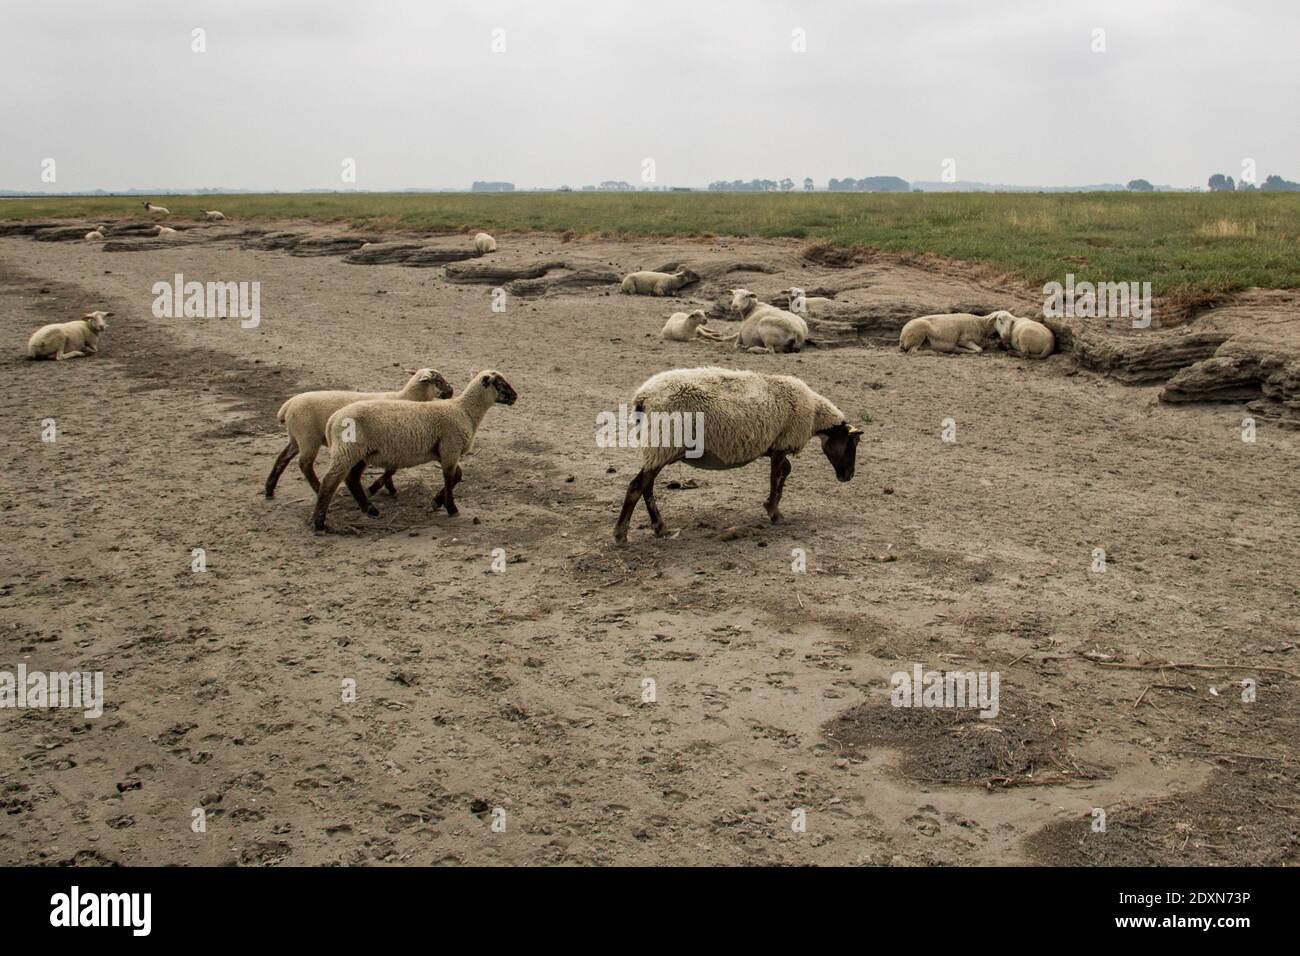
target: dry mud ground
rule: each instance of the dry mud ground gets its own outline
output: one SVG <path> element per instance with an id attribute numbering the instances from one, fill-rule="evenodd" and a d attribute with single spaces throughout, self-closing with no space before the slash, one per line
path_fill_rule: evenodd
<path id="1" fill-rule="evenodd" d="M 601 288 L 510 302 L 504 315 L 490 311 L 490 288 L 449 283 L 441 270 L 342 263 L 241 247 L 237 241 L 109 255 L 96 246 L 0 238 L 0 669 L 103 670 L 107 710 L 98 721 L 67 710 L 0 710 L 0 862 L 21 864 L 1293 864 L 1298 856 L 1300 434 L 1261 424 L 1255 444 L 1241 441 L 1242 405 L 1166 406 L 1154 387 L 1129 387 L 1073 368 L 1065 355 L 1034 363 L 991 351 L 973 358 L 850 346 L 797 355 L 733 354 L 710 344 L 660 344 L 663 316 L 730 284 L 764 293 L 846 277 L 799 261 L 788 242 L 561 242 L 558 237 L 502 236 L 496 261 L 578 257 L 617 272 L 671 261 L 764 263 L 777 271 L 719 275 L 675 301 L 608 295 Z M 625 400 L 652 373 L 711 363 L 794 373 L 866 424 L 856 479 L 839 485 L 815 443 L 794 461 L 778 527 L 765 523 L 766 463 L 717 474 L 675 466 L 660 477 L 660 507 L 678 534 L 662 541 L 639 511 L 626 547 L 611 542 L 626 482 L 637 470 L 637 451 L 596 447 L 596 414 Z M 437 466 L 400 473 L 379 519 L 365 518 L 342 492 L 331 511 L 333 534 L 313 535 L 310 495 L 295 466 L 265 501 L 262 484 L 283 441 L 274 414 L 284 396 L 313 387 L 398 388 L 403 367 L 439 367 L 458 387 L 487 367 L 500 369 L 520 393 L 515 406 L 490 411 L 466 466 L 458 519 L 430 512 Z M 1033 307 L 1021 292 L 883 263 L 852 274 L 844 295 L 918 311 L 960 302 Z M 889 707 L 889 675 L 926 669 L 999 671 L 1000 713 L 983 721 L 970 713 Z M 155 319 L 151 286 L 178 273 L 199 280 L 260 281 L 262 325 L 248 331 L 232 319 Z M 19 356 L 31 329 L 96 307 L 116 311 L 99 358 L 32 364 Z M 1108 668 L 1166 661 L 1242 665 L 1204 670 Z M 192 548 L 207 550 L 207 571 L 191 572 Z M 1242 702 L 1241 678 L 1259 683 L 1255 703 Z M 40 442 L 41 420 L 54 418 L 57 441 Z M 192 810 L 207 809 L 207 832 L 191 830 Z M 809 556 L 805 575 L 791 571 L 793 548 Z M 643 678 L 654 678 L 658 702 L 642 703 Z M 1105 833 L 1091 832 L 1093 807 L 1107 812 Z M 493 549 L 505 549 L 505 573 L 490 573 Z M 1108 554 L 1105 573 L 1091 573 L 1092 550 Z M 956 422 L 957 443 L 940 441 L 942 421 Z M 344 680 L 356 681 L 356 702 L 342 702 Z M 806 831 L 792 829 L 792 810 L 806 811 Z"/>

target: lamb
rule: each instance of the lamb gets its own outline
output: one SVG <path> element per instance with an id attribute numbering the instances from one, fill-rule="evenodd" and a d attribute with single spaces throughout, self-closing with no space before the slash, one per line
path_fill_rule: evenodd
<path id="1" fill-rule="evenodd" d="M 666 296 L 689 284 L 699 281 L 699 275 L 688 269 L 680 269 L 673 274 L 650 271 L 642 271 L 631 273 L 623 279 L 620 289 L 623 294 Z"/>
<path id="2" fill-rule="evenodd" d="M 32 359 L 47 359 L 64 360 L 94 354 L 98 351 L 97 346 L 98 337 L 107 327 L 105 319 L 114 313 L 106 311 L 93 311 L 77 320 L 65 323 L 47 325 L 39 329 L 30 337 L 27 347 L 27 358 Z"/>
<path id="3" fill-rule="evenodd" d="M 142 203 L 147 212 L 154 215 L 170 215 L 170 211 L 164 207 L 156 205 L 149 201 Z"/>
<path id="4" fill-rule="evenodd" d="M 480 254 L 498 251 L 495 239 L 491 235 L 481 232 L 474 237 L 474 244 L 476 251 Z"/>
<path id="5" fill-rule="evenodd" d="M 802 288 L 792 287 L 786 290 L 790 304 L 790 311 L 796 314 L 806 315 L 816 313 L 822 313 L 835 304 L 833 299 L 825 297 L 807 296 Z"/>
<path id="6" fill-rule="evenodd" d="M 84 241 L 95 241 L 104 240 L 105 236 L 102 230 L 106 227 L 100 226 L 84 235 Z"/>
<path id="7" fill-rule="evenodd" d="M 1042 359 L 1053 353 L 1055 346 L 1054 334 L 1051 329 L 1044 324 L 1028 318 L 1016 317 L 1006 310 L 993 313 L 996 317 L 994 327 L 1003 347 L 1030 358 Z"/>
<path id="8" fill-rule="evenodd" d="M 928 315 L 914 319 L 905 324 L 900 335 L 900 350 L 909 352 L 928 342 L 933 351 L 946 353 L 965 352 L 983 352 L 982 345 L 994 331 L 997 312 L 985 316 L 963 313 Z"/>
<path id="9" fill-rule="evenodd" d="M 493 404 L 514 405 L 518 394 L 498 371 L 484 370 L 469 383 L 460 395 L 444 401 L 417 403 L 386 400 L 355 401 L 334 412 L 325 427 L 331 454 L 330 467 L 321 481 L 313 517 L 315 530 L 325 530 L 327 509 L 339 485 L 344 480 L 361 510 L 374 517 L 379 511 L 370 504 L 359 479 L 367 464 L 389 472 L 439 459 L 445 484 L 434 500 L 435 512 L 445 504 L 449 517 L 458 514 L 452 490 L 463 476 L 459 460 L 471 451 L 477 429 Z"/>
<path id="10" fill-rule="evenodd" d="M 854 476 L 856 451 L 863 430 L 849 424 L 839 409 L 796 377 L 713 367 L 668 370 L 651 377 L 635 392 L 634 407 L 642 422 L 642 468 L 629 485 L 614 535 L 616 543 L 626 543 L 629 524 L 638 499 L 643 497 L 657 537 L 669 533 L 654 499 L 654 480 L 662 468 L 678 460 L 704 469 L 729 469 L 743 466 L 765 456 L 771 459 L 770 492 L 765 508 L 773 523 L 783 519 L 779 507 L 785 481 L 792 469 L 788 457 L 799 452 L 815 434 L 841 483 Z M 665 442 L 665 424 L 681 421 L 683 439 L 688 415 L 700 423 L 699 444 L 688 449 L 685 442 Z"/>
<path id="11" fill-rule="evenodd" d="M 425 402 L 438 398 L 450 398 L 454 390 L 437 370 L 425 368 L 410 372 L 411 377 L 399 392 L 366 392 L 335 390 L 305 392 L 292 397 L 279 408 L 276 418 L 288 428 L 289 442 L 277 458 L 266 481 L 265 498 L 272 498 L 280 476 L 294 456 L 300 454 L 300 469 L 314 492 L 319 491 L 320 485 L 313 468 L 314 461 L 321 446 L 326 444 L 326 426 L 331 415 L 344 406 L 358 401 L 379 399 Z M 386 472 L 371 489 L 372 495 L 382 485 L 394 496 L 397 491 L 391 482 L 392 472 Z"/>
<path id="12" fill-rule="evenodd" d="M 178 235 L 177 229 L 160 225 L 156 227 L 155 236 L 160 237 L 173 236 Z"/>
<path id="13" fill-rule="evenodd" d="M 708 320 L 705 310 L 695 310 L 689 313 L 676 312 L 671 315 L 660 332 L 661 341 L 690 341 L 700 338 L 716 340 L 720 337 L 704 325 Z"/>
<path id="14" fill-rule="evenodd" d="M 732 289 L 732 308 L 741 314 L 743 320 L 739 332 L 717 339 L 723 342 L 735 342 L 754 352 L 798 352 L 809 340 L 809 331 L 806 321 L 800 316 L 759 301 L 755 293 L 742 289 Z"/>
<path id="15" fill-rule="evenodd" d="M 207 221 L 219 221 L 226 220 L 224 214 L 216 210 L 205 210 L 203 212 L 204 216 Z"/>

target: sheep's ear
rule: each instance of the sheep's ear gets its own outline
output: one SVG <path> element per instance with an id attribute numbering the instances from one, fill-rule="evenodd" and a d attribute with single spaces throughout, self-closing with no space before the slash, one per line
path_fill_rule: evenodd
<path id="1" fill-rule="evenodd" d="M 860 427 L 850 425 L 848 431 L 848 435 L 859 435 L 863 434 L 863 429 L 859 428 Z"/>

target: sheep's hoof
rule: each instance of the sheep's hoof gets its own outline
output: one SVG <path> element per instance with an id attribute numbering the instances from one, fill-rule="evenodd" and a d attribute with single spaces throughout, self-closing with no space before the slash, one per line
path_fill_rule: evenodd
<path id="1" fill-rule="evenodd" d="M 449 505 L 447 508 L 447 513 L 449 517 L 456 517 L 459 513 L 459 509 L 453 505 Z"/>
<path id="2" fill-rule="evenodd" d="M 378 509 L 372 505 L 367 507 L 366 512 L 368 516 L 373 517 L 379 517 L 380 513 Z"/>
<path id="3" fill-rule="evenodd" d="M 781 522 L 783 519 L 783 514 L 778 510 L 769 510 L 770 521 L 775 524 Z"/>
<path id="4" fill-rule="evenodd" d="M 668 536 L 672 533 L 666 524 L 654 527 L 654 533 L 656 537 L 664 537 Z"/>
<path id="5" fill-rule="evenodd" d="M 628 533 L 626 528 L 616 528 L 614 535 L 615 544 L 627 544 Z"/>

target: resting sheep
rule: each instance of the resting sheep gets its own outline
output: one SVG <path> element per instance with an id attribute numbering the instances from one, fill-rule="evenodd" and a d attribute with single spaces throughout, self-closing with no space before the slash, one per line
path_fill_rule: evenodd
<path id="1" fill-rule="evenodd" d="M 480 254 L 498 251 L 495 239 L 489 234 L 481 232 L 474 237 L 474 244 L 476 251 Z"/>
<path id="2" fill-rule="evenodd" d="M 173 228 L 160 225 L 156 227 L 155 236 L 160 237 L 174 236 L 178 234 L 177 230 Z"/>
<path id="3" fill-rule="evenodd" d="M 271 498 L 282 473 L 294 456 L 300 454 L 300 469 L 314 492 L 321 488 L 313 467 L 319 448 L 326 443 L 326 427 L 331 415 L 340 408 L 358 401 L 379 399 L 425 402 L 438 398 L 451 398 L 453 389 L 437 370 L 425 368 L 411 372 L 411 377 L 399 392 L 367 392 L 332 390 L 305 392 L 292 397 L 279 408 L 276 418 L 286 426 L 289 433 L 289 442 L 277 458 L 266 481 L 264 497 Z M 382 485 L 394 496 L 397 491 L 391 482 L 392 473 L 388 472 L 381 477 L 371 489 L 372 495 Z"/>
<path id="4" fill-rule="evenodd" d="M 824 312 L 835 303 L 833 299 L 825 297 L 807 296 L 802 288 L 792 287 L 786 290 L 790 304 L 789 311 L 796 314 L 805 315 Z"/>
<path id="5" fill-rule="evenodd" d="M 900 335 L 900 350 L 909 352 L 928 342 L 931 349 L 937 352 L 951 353 L 960 352 L 983 352 L 982 345 L 993 332 L 997 312 L 982 317 L 969 313 L 960 313 L 929 315 L 914 319 L 905 324 Z"/>
<path id="6" fill-rule="evenodd" d="M 103 227 L 97 227 L 96 229 L 89 232 L 83 237 L 85 241 L 97 241 L 106 239 L 102 231 Z"/>
<path id="7" fill-rule="evenodd" d="M 1029 318 L 1017 317 L 1006 311 L 995 312 L 995 330 L 1003 346 L 1026 357 L 1040 359 L 1048 357 L 1054 351 L 1055 345 L 1054 335 L 1051 329 L 1044 324 Z"/>
<path id="8" fill-rule="evenodd" d="M 699 281 L 699 275 L 688 269 L 680 269 L 673 274 L 650 271 L 640 271 L 629 274 L 622 281 L 620 289 L 623 294 L 664 296 L 669 295 L 689 284 Z"/>
<path id="9" fill-rule="evenodd" d="M 214 210 L 205 210 L 203 214 L 206 220 L 211 221 L 220 221 L 226 218 L 220 211 Z"/>
<path id="10" fill-rule="evenodd" d="M 147 212 L 153 215 L 170 215 L 170 211 L 166 208 L 155 204 L 147 200 L 143 205 Z"/>
<path id="11" fill-rule="evenodd" d="M 477 429 L 488 410 L 495 404 L 513 405 L 518 395 L 500 373 L 487 369 L 470 382 L 459 396 L 443 401 L 420 403 L 385 400 L 370 400 L 351 403 L 332 414 L 326 428 L 331 456 L 330 468 L 322 478 L 313 517 L 314 528 L 325 529 L 327 509 L 340 483 L 345 481 L 359 507 L 372 517 L 378 514 L 360 483 L 360 477 L 367 465 L 391 471 L 439 460 L 445 485 L 434 499 L 435 511 L 445 504 L 449 517 L 458 514 L 452 490 L 462 477 L 459 460 L 471 451 Z"/>
<path id="12" fill-rule="evenodd" d="M 96 353 L 98 336 L 107 328 L 105 318 L 114 313 L 105 311 L 95 311 L 86 314 L 80 319 L 65 323 L 47 325 L 39 329 L 30 337 L 27 347 L 27 358 L 32 359 L 47 359 L 64 360 Z"/>
<path id="13" fill-rule="evenodd" d="M 676 312 L 671 315 L 660 332 L 661 341 L 690 341 L 700 338 L 716 340 L 720 337 L 704 325 L 708 320 L 705 310 L 695 310 L 689 313 Z"/>
<path id="14" fill-rule="evenodd" d="M 820 437 L 823 450 L 841 482 L 849 481 L 854 475 L 856 451 L 863 430 L 848 424 L 842 412 L 796 377 L 710 367 L 664 371 L 650 378 L 635 393 L 634 408 L 650 426 L 649 441 L 642 442 L 642 468 L 629 485 L 615 531 L 615 542 L 625 542 L 632 513 L 639 498 L 643 498 L 656 536 L 663 536 L 668 530 L 659 513 L 654 496 L 654 481 L 661 469 L 677 460 L 704 469 L 727 469 L 739 467 L 765 456 L 771 459 L 770 492 L 765 508 L 772 522 L 782 520 L 779 504 L 791 467 L 788 457 L 799 452 L 814 435 Z M 702 431 L 699 457 L 687 457 L 687 448 L 658 441 L 652 446 L 657 428 L 662 440 L 664 415 L 699 416 Z"/>
<path id="15" fill-rule="evenodd" d="M 759 301 L 756 294 L 744 289 L 732 289 L 731 308 L 742 315 L 742 323 L 739 332 L 717 339 L 723 342 L 736 342 L 754 352 L 798 352 L 809 340 L 809 331 L 806 321 L 800 316 Z"/>

